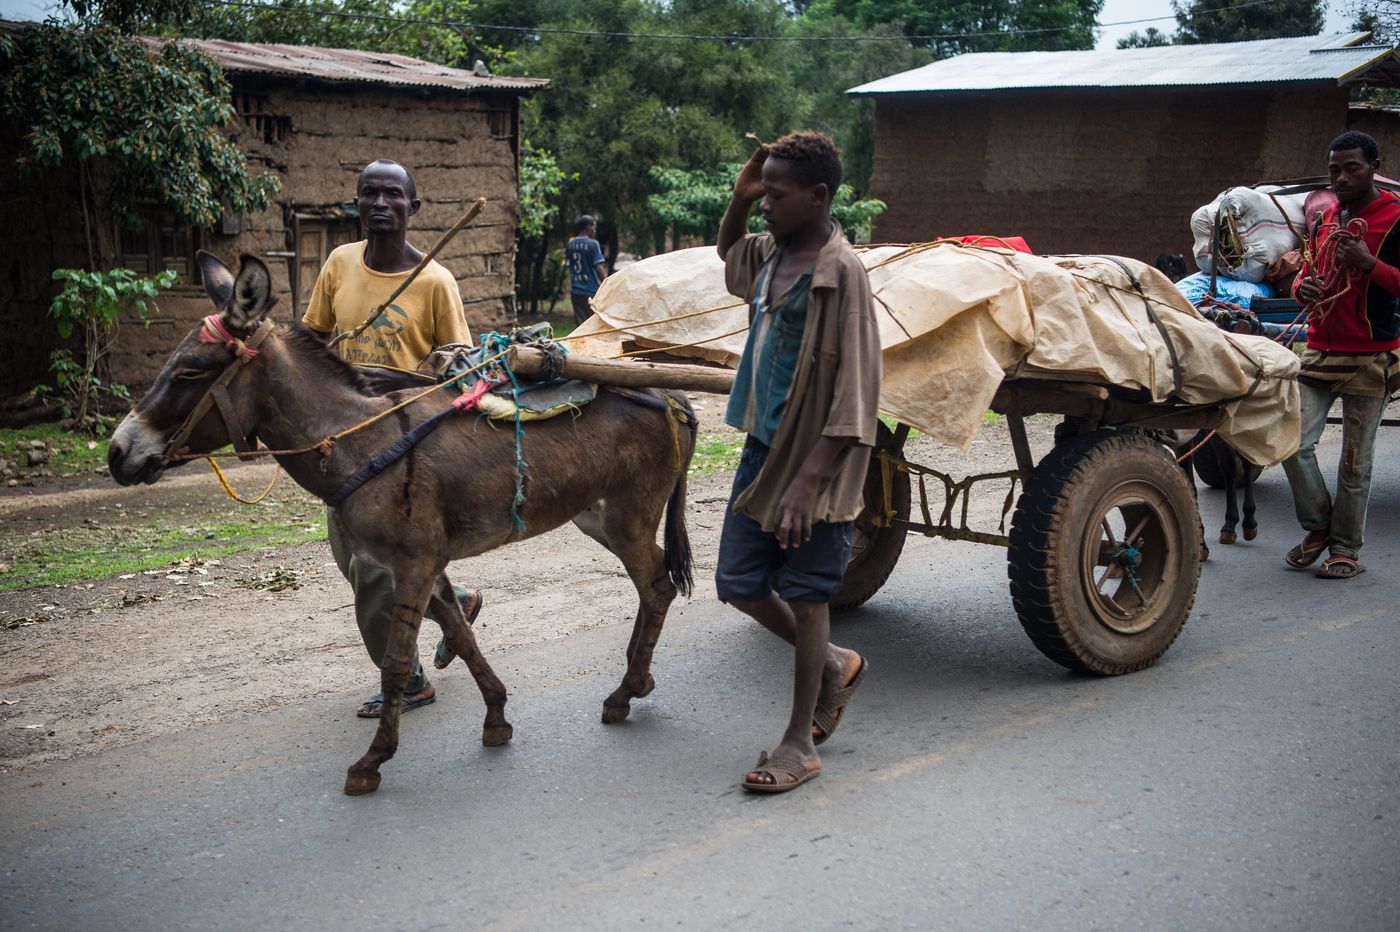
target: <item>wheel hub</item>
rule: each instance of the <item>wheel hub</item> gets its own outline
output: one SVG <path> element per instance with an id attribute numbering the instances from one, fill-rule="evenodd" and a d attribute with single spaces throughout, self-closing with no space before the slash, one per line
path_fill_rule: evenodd
<path id="1" fill-rule="evenodd" d="M 1122 569 L 1129 586 L 1136 591 L 1138 587 L 1137 568 L 1141 565 L 1143 558 L 1142 548 L 1143 542 L 1140 538 L 1130 544 L 1126 543 L 1111 555 L 1111 559 L 1115 561 Z"/>

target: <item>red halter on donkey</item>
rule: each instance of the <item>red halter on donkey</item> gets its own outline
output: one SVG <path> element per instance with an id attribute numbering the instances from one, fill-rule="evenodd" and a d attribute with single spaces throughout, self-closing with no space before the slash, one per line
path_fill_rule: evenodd
<path id="1" fill-rule="evenodd" d="M 400 702 L 423 614 L 431 602 L 451 655 L 465 660 L 486 701 L 483 744 L 503 745 L 513 733 L 504 715 L 506 689 L 483 657 L 458 605 L 438 599 L 433 584 L 449 563 L 571 521 L 621 560 L 640 598 L 622 683 L 604 701 L 603 722 L 625 720 L 632 700 L 652 692 L 651 659 L 670 603 L 690 585 L 691 561 L 684 519 L 686 473 L 694 448 L 694 433 L 676 427 L 673 410 L 694 419 L 682 393 L 654 409 L 605 391 L 577 415 L 530 423 L 527 439 L 526 502 L 518 508 L 527 530 L 521 532 L 510 518 L 516 485 L 515 431 L 448 423 L 352 494 L 339 513 L 358 550 L 393 571 L 401 601 L 382 670 L 384 712 L 369 751 L 349 769 L 344 790 L 350 794 L 372 793 L 380 783 L 379 768 L 397 749 Z M 153 482 L 185 456 L 217 450 L 242 433 L 278 451 L 277 460 L 295 481 L 323 499 L 330 497 L 369 459 L 417 425 L 451 408 L 451 394 L 439 391 L 329 445 L 320 442 L 391 408 L 408 393 L 374 394 L 355 370 L 300 327 L 274 327 L 264 321 L 273 302 L 270 275 L 260 259 L 245 256 L 236 278 L 215 256 L 199 254 L 207 290 L 219 310 L 214 325 L 191 332 L 170 357 L 156 381 L 114 433 L 109 449 L 110 474 L 120 483 Z M 665 513 L 665 550 L 654 542 Z M 210 398 L 215 387 L 224 397 L 216 412 Z"/>

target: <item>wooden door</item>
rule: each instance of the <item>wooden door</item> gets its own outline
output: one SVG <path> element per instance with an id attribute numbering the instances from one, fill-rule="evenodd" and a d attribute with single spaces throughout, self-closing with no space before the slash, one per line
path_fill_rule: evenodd
<path id="1" fill-rule="evenodd" d="M 295 239 L 296 245 L 294 265 L 293 287 L 298 320 L 305 313 L 318 275 L 331 251 L 339 246 L 356 241 L 359 237 L 358 221 L 346 219 L 330 219 L 300 216 L 296 217 Z"/>

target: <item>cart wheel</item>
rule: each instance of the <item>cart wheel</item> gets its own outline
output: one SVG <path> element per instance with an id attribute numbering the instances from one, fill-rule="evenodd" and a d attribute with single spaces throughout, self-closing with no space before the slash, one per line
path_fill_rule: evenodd
<path id="1" fill-rule="evenodd" d="M 1018 502 L 1010 532 L 1009 573 L 1013 602 L 1023 627 L 1037 647 L 1051 659 L 1072 670 L 1117 675 L 1145 668 L 1161 656 L 1175 640 L 1189 616 L 1199 579 L 1201 547 L 1198 514 L 1192 490 L 1167 450 L 1143 432 L 1097 431 L 1056 447 L 1041 461 Z"/>
<path id="2" fill-rule="evenodd" d="M 1213 449 L 1214 445 L 1224 446 L 1225 443 L 1218 435 L 1210 439 L 1203 448 L 1194 455 L 1191 459 L 1195 472 L 1205 484 L 1214 489 L 1225 489 L 1226 480 L 1220 464 L 1219 455 L 1236 455 L 1227 447 L 1219 454 Z M 1262 467 L 1245 462 L 1249 482 L 1256 480 L 1262 472 Z M 1246 482 L 1246 476 L 1236 476 L 1236 488 L 1243 488 Z"/>
<path id="3" fill-rule="evenodd" d="M 872 455 L 864 486 L 864 508 L 855 521 L 852 554 L 845 573 L 842 588 L 833 598 L 830 606 L 833 611 L 851 610 L 869 600 L 887 581 L 903 549 L 907 531 L 904 525 L 881 527 L 872 523 L 871 517 L 885 510 L 881 462 Z M 908 521 L 911 505 L 910 476 L 902 471 L 892 471 L 892 506 L 898 519 Z M 894 448 L 894 435 L 884 424 L 880 423 L 877 429 L 876 450 Z"/>

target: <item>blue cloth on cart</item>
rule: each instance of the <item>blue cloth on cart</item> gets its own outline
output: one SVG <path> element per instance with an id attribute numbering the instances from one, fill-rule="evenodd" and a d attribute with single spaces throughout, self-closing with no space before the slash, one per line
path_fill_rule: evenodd
<path id="1" fill-rule="evenodd" d="M 1221 275 L 1217 277 L 1215 299 L 1236 304 L 1248 309 L 1256 297 L 1270 298 L 1274 296 L 1274 289 L 1267 284 L 1246 282 Z M 1210 276 L 1204 273 L 1197 273 L 1177 281 L 1176 286 L 1189 301 L 1194 305 L 1210 296 Z"/>

